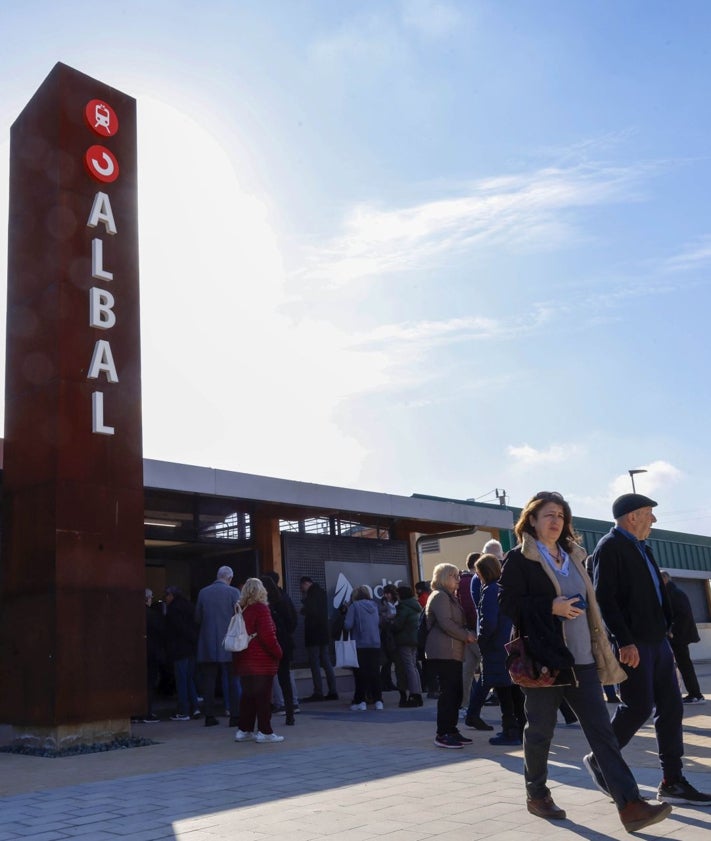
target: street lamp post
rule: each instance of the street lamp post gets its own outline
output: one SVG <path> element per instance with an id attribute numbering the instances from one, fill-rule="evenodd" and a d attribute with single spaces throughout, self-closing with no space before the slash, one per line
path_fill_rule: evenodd
<path id="1" fill-rule="evenodd" d="M 634 475 L 649 472 L 645 469 L 629 469 L 628 472 L 630 476 L 632 485 L 633 493 L 636 493 L 636 491 L 634 479 Z"/>

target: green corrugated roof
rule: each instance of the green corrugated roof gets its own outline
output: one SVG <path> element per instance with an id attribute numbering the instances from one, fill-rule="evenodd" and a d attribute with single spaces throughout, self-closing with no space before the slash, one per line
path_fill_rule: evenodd
<path id="1" fill-rule="evenodd" d="M 660 568 L 677 569 L 709 573 L 711 578 L 711 537 L 654 528 L 648 540 Z M 576 531 L 580 534 L 584 547 L 591 553 L 600 538 L 609 531 L 613 524 L 613 520 L 599 520 L 590 518 L 574 517 L 573 522 Z M 501 509 L 502 506 L 490 503 L 475 502 L 471 500 L 455 500 L 442 497 L 413 494 L 418 497 Z M 515 523 L 523 510 L 519 507 L 505 506 L 506 510 L 512 511 Z M 515 544 L 514 533 L 509 533 L 508 538 L 510 546 L 506 546 L 502 538 L 502 544 L 506 550 Z"/>

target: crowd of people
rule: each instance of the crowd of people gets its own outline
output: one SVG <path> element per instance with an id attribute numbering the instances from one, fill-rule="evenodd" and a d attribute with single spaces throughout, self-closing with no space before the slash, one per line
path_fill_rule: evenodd
<path id="1" fill-rule="evenodd" d="M 436 699 L 435 746 L 459 751 L 475 741 L 459 729 L 460 717 L 469 730 L 494 730 L 481 714 L 492 693 L 500 709 L 501 731 L 488 740 L 493 745 L 523 747 L 523 778 L 528 812 L 544 819 L 563 820 L 567 813 L 553 801 L 548 783 L 549 753 L 559 711 L 567 724 L 579 724 L 591 750 L 581 759 L 596 786 L 614 801 L 625 830 L 636 831 L 667 818 L 673 804 L 711 805 L 711 795 L 698 791 L 682 773 L 684 705 L 704 702 L 687 646 L 699 639 L 687 597 L 658 566 L 646 541 L 654 521 L 654 501 L 637 493 L 621 495 L 613 504 L 614 526 L 589 557 L 575 534 L 570 506 L 558 492 L 539 492 L 527 502 L 514 528 L 517 545 L 506 554 L 495 539 L 467 557 L 464 571 L 449 562 L 436 565 L 431 580 L 408 586 L 384 585 L 380 599 L 366 583 L 356 587 L 341 607 L 334 630 L 350 635 L 357 654 L 350 711 L 384 710 L 384 692 L 398 691 L 400 707 L 422 707 L 425 696 Z M 274 710 L 285 712 L 285 725 L 293 725 L 299 708 L 291 665 L 298 614 L 275 573 L 247 580 L 240 590 L 232 586 L 232 569 L 221 567 L 214 583 L 200 590 L 195 608 L 176 586 L 166 588 L 163 625 L 157 621 L 150 591 L 146 591 L 149 687 L 155 687 L 162 633 L 173 666 L 177 703 L 174 720 L 186 721 L 204 714 L 206 727 L 217 724 L 215 690 L 220 680 L 236 741 L 281 742 L 271 723 Z M 339 698 L 330 650 L 334 627 L 329 620 L 325 590 L 308 575 L 301 578 L 303 625 L 314 692 L 302 701 L 333 701 Z M 654 804 L 643 799 L 622 751 L 653 712 L 662 778 Z M 538 671 L 551 676 L 547 685 L 523 684 L 512 666 L 507 644 L 515 638 Z M 228 653 L 221 642 L 238 605 L 251 641 L 242 652 Z M 151 691 L 144 721 L 155 722 Z M 683 699 L 676 675 L 677 666 L 687 689 Z M 611 720 L 605 701 L 617 704 Z M 196 690 L 196 669 L 201 678 L 202 696 Z"/>

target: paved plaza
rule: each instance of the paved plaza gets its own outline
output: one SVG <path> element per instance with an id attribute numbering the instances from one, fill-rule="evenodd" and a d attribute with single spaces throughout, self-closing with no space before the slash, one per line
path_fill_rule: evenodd
<path id="1" fill-rule="evenodd" d="M 579 727 L 558 726 L 551 756 L 551 785 L 556 802 L 568 811 L 568 820 L 552 823 L 530 816 L 525 809 L 521 749 L 490 747 L 487 733 L 465 730 L 475 743 L 462 751 L 443 750 L 433 746 L 435 701 L 428 701 L 422 709 L 397 709 L 397 693 L 385 693 L 386 711 L 350 712 L 347 691 L 340 701 L 303 705 L 295 727 L 284 727 L 283 717 L 274 716 L 275 730 L 287 738 L 282 744 L 236 743 L 224 717 L 219 727 L 205 728 L 202 721 L 134 725 L 134 734 L 157 740 L 154 746 L 55 759 L 0 753 L 0 841 L 53 841 L 66 838 L 203 841 L 329 841 L 422 841 L 439 837 L 451 841 L 563 838 L 614 839 L 630 837 L 620 825 L 614 804 L 594 787 L 581 761 L 587 747 Z M 686 775 L 698 788 L 711 792 L 711 700 L 706 705 L 690 706 L 685 712 Z M 635 837 L 707 841 L 711 836 L 711 809 L 676 807 L 670 818 Z M 653 797 L 660 778 L 653 729 L 648 724 L 624 752 L 645 796 Z M 699 666 L 702 689 L 711 698 L 711 663 Z M 484 707 L 484 719 L 497 726 L 498 708 Z M 8 744 L 11 729 L 0 726 L 0 743 Z"/>

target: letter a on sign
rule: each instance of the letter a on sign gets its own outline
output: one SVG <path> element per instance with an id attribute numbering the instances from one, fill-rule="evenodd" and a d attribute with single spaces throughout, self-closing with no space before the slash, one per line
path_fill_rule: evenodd
<path id="1" fill-rule="evenodd" d="M 98 379 L 101 372 L 106 373 L 108 382 L 115 383 L 119 382 L 109 342 L 105 340 L 97 340 L 87 376 L 87 379 Z"/>
<path id="2" fill-rule="evenodd" d="M 100 223 L 104 224 L 106 232 L 111 235 L 115 235 L 117 231 L 109 196 L 102 192 L 98 192 L 95 197 L 86 226 L 94 228 Z"/>

